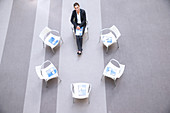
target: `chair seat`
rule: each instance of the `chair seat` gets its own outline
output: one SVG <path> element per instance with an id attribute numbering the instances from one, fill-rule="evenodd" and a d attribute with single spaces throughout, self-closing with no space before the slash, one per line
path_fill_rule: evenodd
<path id="1" fill-rule="evenodd" d="M 82 99 L 88 98 L 89 94 L 89 84 L 87 83 L 74 83 L 73 85 L 74 89 L 74 93 L 73 91 L 72 94 L 73 98 Z"/>
<path id="2" fill-rule="evenodd" d="M 49 66 L 43 69 L 41 69 L 42 73 L 43 76 L 46 81 L 47 81 L 54 78 L 58 77 L 58 72 L 54 65 L 52 64 L 49 65 Z"/>
<path id="3" fill-rule="evenodd" d="M 50 33 L 45 40 L 44 43 L 52 48 L 56 47 L 59 43 L 60 41 L 60 37 L 52 34 L 53 33 Z"/>
<path id="4" fill-rule="evenodd" d="M 114 33 L 110 32 L 109 33 L 101 35 L 101 39 L 103 43 L 106 47 L 108 47 L 114 43 L 116 43 L 117 42 L 116 37 L 112 34 Z"/>
<path id="5" fill-rule="evenodd" d="M 103 75 L 113 79 L 114 79 L 115 81 L 118 76 L 120 72 L 120 69 L 114 65 L 110 62 L 109 62 L 105 68 L 103 74 Z"/>

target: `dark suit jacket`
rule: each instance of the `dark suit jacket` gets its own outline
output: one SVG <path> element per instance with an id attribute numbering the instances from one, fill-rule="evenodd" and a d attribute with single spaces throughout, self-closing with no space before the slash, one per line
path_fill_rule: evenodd
<path id="1" fill-rule="evenodd" d="M 82 23 L 78 26 L 83 27 L 85 28 L 86 26 L 86 14 L 85 10 L 81 9 L 80 10 L 81 22 Z M 73 25 L 74 25 L 74 28 L 75 30 L 78 24 L 77 21 L 77 15 L 76 10 L 73 10 L 71 18 L 71 20 L 70 20 Z"/>

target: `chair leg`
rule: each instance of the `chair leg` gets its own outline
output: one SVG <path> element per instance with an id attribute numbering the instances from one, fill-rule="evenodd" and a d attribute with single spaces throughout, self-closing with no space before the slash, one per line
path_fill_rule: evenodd
<path id="1" fill-rule="evenodd" d="M 75 103 L 75 99 L 73 97 L 73 103 Z"/>
<path id="2" fill-rule="evenodd" d="M 44 47 L 44 41 L 43 43 L 43 49 Z"/>
<path id="3" fill-rule="evenodd" d="M 89 40 L 89 34 L 87 32 L 87 40 Z"/>
<path id="4" fill-rule="evenodd" d="M 62 81 L 58 76 L 58 79 L 59 83 Z"/>
<path id="5" fill-rule="evenodd" d="M 54 48 L 51 48 L 53 53 L 55 53 L 53 49 Z"/>
<path id="6" fill-rule="evenodd" d="M 108 53 L 108 48 L 110 47 L 107 47 L 106 53 Z"/>
<path id="7" fill-rule="evenodd" d="M 86 38 L 85 42 L 89 40 L 88 32 L 83 35 L 83 39 Z"/>
<path id="8" fill-rule="evenodd" d="M 76 38 L 75 33 L 73 30 L 73 29 L 72 27 L 72 32 L 74 40 Z"/>
<path id="9" fill-rule="evenodd" d="M 116 80 L 114 80 L 114 84 L 116 87 Z"/>
<path id="10" fill-rule="evenodd" d="M 46 86 L 47 89 L 48 87 L 47 80 L 46 82 L 45 80 Z"/>
<path id="11" fill-rule="evenodd" d="M 71 27 L 72 32 L 73 36 L 74 40 L 75 38 L 73 30 L 75 28 Z"/>
<path id="12" fill-rule="evenodd" d="M 102 81 L 104 77 L 104 75 L 102 75 L 101 80 Z"/>
<path id="13" fill-rule="evenodd" d="M 117 45 L 119 49 L 119 44 L 117 40 Z"/>
<path id="14" fill-rule="evenodd" d="M 73 38 L 76 39 L 76 37 L 73 33 Z"/>
<path id="15" fill-rule="evenodd" d="M 76 39 L 75 33 L 73 31 L 73 38 Z"/>
<path id="16" fill-rule="evenodd" d="M 62 45 L 64 42 L 62 38 L 61 37 Z"/>
<path id="17" fill-rule="evenodd" d="M 90 104 L 90 94 L 88 98 L 87 97 L 88 101 L 88 104 Z"/>
<path id="18" fill-rule="evenodd" d="M 99 42 L 97 43 L 100 43 L 101 37 L 99 37 Z"/>
<path id="19" fill-rule="evenodd" d="M 87 27 L 87 40 L 89 40 L 89 36 L 88 29 Z"/>

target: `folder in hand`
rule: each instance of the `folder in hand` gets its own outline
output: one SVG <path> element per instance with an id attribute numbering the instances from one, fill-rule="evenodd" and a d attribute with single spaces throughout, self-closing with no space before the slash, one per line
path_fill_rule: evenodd
<path id="1" fill-rule="evenodd" d="M 83 31 L 83 27 L 81 27 L 79 31 L 79 29 L 76 29 L 76 34 L 74 35 L 78 36 L 82 36 Z"/>

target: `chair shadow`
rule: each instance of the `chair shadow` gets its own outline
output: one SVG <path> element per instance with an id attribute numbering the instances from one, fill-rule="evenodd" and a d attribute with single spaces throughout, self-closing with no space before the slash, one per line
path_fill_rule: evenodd
<path id="1" fill-rule="evenodd" d="M 104 55 L 110 55 L 114 53 L 119 49 L 117 44 L 115 43 L 110 46 L 109 47 L 107 52 L 107 48 L 103 45 L 103 49 Z"/>
<path id="2" fill-rule="evenodd" d="M 52 89 L 57 88 L 60 83 L 59 84 L 59 79 L 57 78 L 53 78 L 55 79 L 52 79 L 47 82 L 47 86 L 46 87 L 46 83 L 43 79 L 43 83 L 42 86 L 44 90 L 44 87 L 47 91 L 48 90 Z"/>
<path id="3" fill-rule="evenodd" d="M 110 89 L 117 87 L 116 86 L 113 79 L 106 77 L 105 78 L 105 86 Z"/>
<path id="4" fill-rule="evenodd" d="M 86 99 L 73 99 L 73 104 L 77 104 L 75 105 L 80 104 L 78 105 L 82 104 L 80 105 L 87 104 L 87 105 L 91 103 L 88 103 L 91 101 L 89 100 L 88 99 L 88 98 L 84 98 Z M 91 98 L 89 98 L 89 99 L 90 99 Z"/>
<path id="5" fill-rule="evenodd" d="M 106 77 L 105 78 L 105 85 L 107 89 L 114 89 L 114 88 L 119 86 L 121 79 L 122 78 L 119 78 L 114 81 L 113 79 Z"/>

